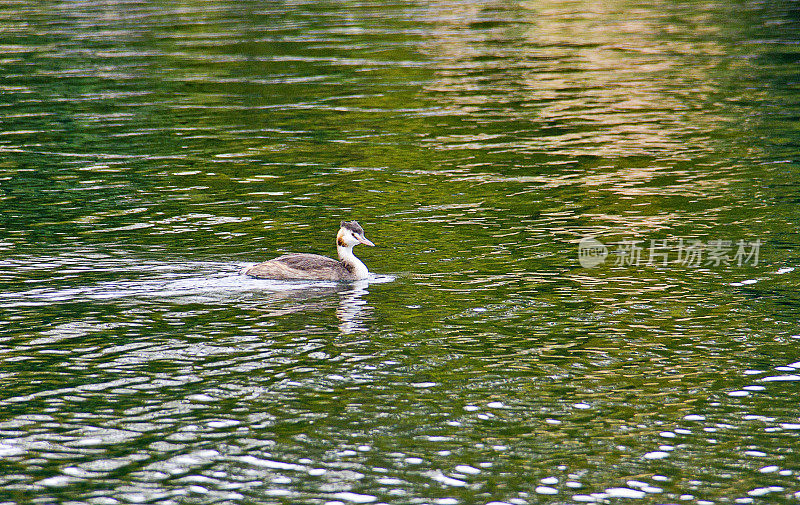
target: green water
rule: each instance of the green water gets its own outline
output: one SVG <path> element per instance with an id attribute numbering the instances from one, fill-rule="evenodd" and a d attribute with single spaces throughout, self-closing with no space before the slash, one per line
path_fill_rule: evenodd
<path id="1" fill-rule="evenodd" d="M 488 2 L 214 1 L 156 2 L 3 2 L 0 14 L 0 503 L 260 503 L 523 504 L 548 503 L 797 503 L 800 490 L 800 313 L 797 222 L 800 197 L 800 26 L 797 2 Z M 242 267 L 291 251 L 335 255 L 334 236 L 341 219 L 357 219 L 378 247 L 354 250 L 374 274 L 368 283 L 275 283 L 238 275 Z M 608 247 L 604 262 L 582 267 L 578 243 L 591 236 Z M 689 244 L 701 244 L 699 263 L 685 262 Z"/>

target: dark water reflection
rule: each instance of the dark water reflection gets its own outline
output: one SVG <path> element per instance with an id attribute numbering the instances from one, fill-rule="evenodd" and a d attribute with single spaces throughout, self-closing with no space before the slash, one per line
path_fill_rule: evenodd
<path id="1" fill-rule="evenodd" d="M 522 2 L 88 2 L 5 2 L 0 8 L 0 334 L 0 501 L 95 503 L 583 503 L 795 503 L 799 492 L 797 387 L 800 382 L 797 261 L 799 12 L 793 2 L 664 3 Z M 359 219 L 378 248 L 358 252 L 375 274 L 366 284 L 260 282 L 237 274 L 242 266 L 289 250 L 333 254 L 333 235 L 339 219 Z M 676 261 L 678 241 L 719 241 L 760 243 L 759 260 L 690 266 Z M 601 266 L 582 268 L 577 245 L 586 236 L 598 237 L 612 252 Z M 654 240 L 670 244 L 668 265 L 645 265 Z M 618 245 L 639 240 L 643 261 L 621 265 Z"/>

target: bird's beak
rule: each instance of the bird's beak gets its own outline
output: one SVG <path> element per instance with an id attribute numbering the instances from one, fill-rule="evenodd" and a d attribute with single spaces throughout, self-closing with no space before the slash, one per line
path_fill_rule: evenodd
<path id="1" fill-rule="evenodd" d="M 365 237 L 361 236 L 357 237 L 360 243 L 369 246 L 375 246 L 375 244 Z"/>

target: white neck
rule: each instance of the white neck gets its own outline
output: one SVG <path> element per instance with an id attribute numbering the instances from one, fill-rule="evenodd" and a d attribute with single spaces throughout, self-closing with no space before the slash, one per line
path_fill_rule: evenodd
<path id="1" fill-rule="evenodd" d="M 340 245 L 337 245 L 337 251 L 339 260 L 350 266 L 356 279 L 365 279 L 369 276 L 369 272 L 365 264 L 354 255 L 351 247 L 344 247 Z"/>

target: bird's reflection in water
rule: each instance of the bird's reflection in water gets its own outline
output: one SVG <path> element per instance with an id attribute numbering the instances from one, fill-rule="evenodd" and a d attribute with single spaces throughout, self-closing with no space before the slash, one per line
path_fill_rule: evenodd
<path id="1" fill-rule="evenodd" d="M 366 323 L 373 310 L 364 297 L 368 294 L 369 280 L 361 280 L 344 283 L 330 283 L 307 285 L 289 283 L 271 284 L 267 289 L 272 292 L 266 297 L 267 304 L 271 307 L 265 311 L 269 316 L 282 316 L 295 313 L 306 312 L 318 312 L 331 309 L 335 306 L 339 329 L 341 333 L 346 334 L 361 332 L 369 330 Z M 338 302 L 331 296 L 338 295 Z"/>
<path id="2" fill-rule="evenodd" d="M 366 331 L 365 321 L 372 312 L 372 307 L 368 305 L 364 297 L 368 292 L 369 280 L 361 280 L 349 283 L 348 289 L 339 291 L 339 304 L 336 311 L 337 318 L 339 319 L 339 328 L 341 333 L 348 334 Z"/>

